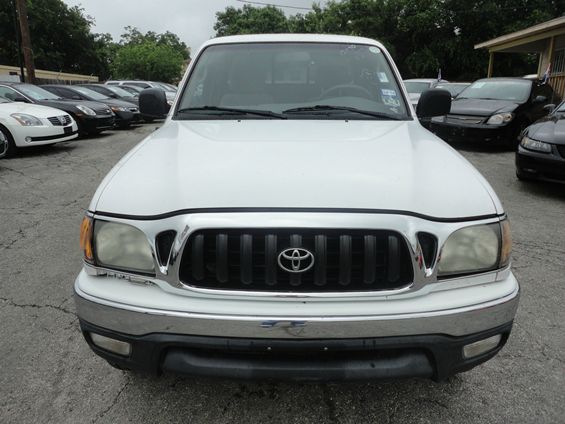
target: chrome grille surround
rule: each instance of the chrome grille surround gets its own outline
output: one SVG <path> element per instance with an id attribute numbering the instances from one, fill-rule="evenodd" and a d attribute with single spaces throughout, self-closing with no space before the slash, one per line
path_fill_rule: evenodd
<path id="1" fill-rule="evenodd" d="M 438 281 L 437 257 L 441 254 L 441 248 L 451 233 L 461 228 L 476 225 L 498 222 L 506 215 L 463 218 L 459 220 L 426 219 L 409 213 L 399 214 L 394 211 L 387 213 L 380 211 L 373 213 L 347 212 L 326 212 L 316 209 L 306 212 L 218 212 L 189 212 L 176 215 L 151 218 L 146 217 L 133 219 L 94 213 L 88 213 L 98 220 L 121 222 L 138 228 L 145 233 L 153 253 L 156 275 L 152 277 L 142 276 L 91 265 L 85 262 L 85 271 L 91 275 L 111 275 L 140 283 L 155 284 L 164 290 L 179 294 L 203 296 L 209 297 L 222 296 L 245 297 L 254 296 L 277 298 L 291 297 L 326 298 L 362 297 L 367 299 L 393 295 L 411 296 L 411 293 L 423 290 L 430 284 L 440 284 L 447 288 L 455 278 Z M 398 289 L 373 291 L 303 292 L 242 291 L 193 287 L 182 282 L 179 277 L 182 255 L 189 236 L 199 230 L 219 228 L 314 228 L 367 230 L 367 229 L 396 231 L 405 241 L 410 254 L 413 276 L 412 283 Z M 420 232 L 426 232 L 437 236 L 439 248 L 432 266 L 426 266 L 422 248 L 416 235 Z M 164 266 L 160 264 L 156 250 L 156 236 L 166 230 L 177 231 L 170 254 Z M 483 275 L 493 275 L 496 280 L 504 277 L 509 269 L 488 271 Z"/>

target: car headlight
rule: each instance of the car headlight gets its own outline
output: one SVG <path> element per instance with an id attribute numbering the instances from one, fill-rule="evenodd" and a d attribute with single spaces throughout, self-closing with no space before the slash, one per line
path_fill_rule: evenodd
<path id="1" fill-rule="evenodd" d="M 39 126 L 43 125 L 43 124 L 40 119 L 32 115 L 21 113 L 15 113 L 10 115 L 13 118 L 18 121 L 21 125 L 26 126 Z"/>
<path id="2" fill-rule="evenodd" d="M 82 105 L 77 105 L 76 107 L 81 111 L 87 115 L 91 116 L 95 116 L 96 114 L 96 112 L 92 109 L 86 106 Z"/>
<path id="3" fill-rule="evenodd" d="M 499 223 L 471 226 L 460 229 L 451 234 L 442 248 L 438 264 L 438 277 L 443 277 L 482 272 L 505 267 L 509 264 L 512 244 L 509 224 L 506 219 Z"/>
<path id="4" fill-rule="evenodd" d="M 550 153 L 552 149 L 551 144 L 536 140 L 531 139 L 525 135 L 521 140 L 520 144 L 523 148 L 534 151 L 546 153 Z"/>
<path id="5" fill-rule="evenodd" d="M 111 110 L 114 112 L 119 112 L 119 111 L 123 112 L 128 110 L 124 107 L 111 106 Z"/>
<path id="6" fill-rule="evenodd" d="M 510 113 L 500 113 L 502 114 L 497 114 L 493 115 L 488 119 L 487 124 L 492 125 L 498 125 L 505 124 L 509 122 L 514 118 L 514 114 Z"/>
<path id="7" fill-rule="evenodd" d="M 144 233 L 139 229 L 127 224 L 98 220 L 94 221 L 89 217 L 85 217 L 81 229 L 81 245 L 84 253 L 84 257 L 87 262 L 104 267 L 136 273 L 149 274 L 154 274 L 154 262 L 150 245 Z"/>

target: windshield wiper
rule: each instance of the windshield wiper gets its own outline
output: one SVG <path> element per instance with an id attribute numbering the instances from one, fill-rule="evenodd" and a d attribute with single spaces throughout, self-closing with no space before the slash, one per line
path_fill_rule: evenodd
<path id="1" fill-rule="evenodd" d="M 195 107 L 181 108 L 176 113 L 202 112 L 212 111 L 223 112 L 235 115 L 246 115 L 244 114 L 272 117 L 280 119 L 287 119 L 286 117 L 280 114 L 267 110 L 245 109 L 224 107 L 210 106 L 204 106 L 200 107 Z"/>
<path id="2" fill-rule="evenodd" d="M 390 114 L 378 112 L 359 109 L 352 107 L 342 106 L 320 105 L 316 105 L 314 106 L 300 107 L 288 109 L 281 112 L 284 114 L 290 114 L 308 112 L 340 111 L 346 111 L 378 118 L 385 119 L 397 120 L 401 120 L 401 118 Z"/>

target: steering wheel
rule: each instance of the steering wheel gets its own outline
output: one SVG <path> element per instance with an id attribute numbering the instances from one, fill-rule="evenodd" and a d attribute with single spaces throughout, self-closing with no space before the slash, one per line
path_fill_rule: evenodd
<path id="1" fill-rule="evenodd" d="M 372 95 L 368 90 L 361 86 L 350 84 L 345 84 L 341 85 L 336 85 L 326 90 L 321 94 L 320 99 L 324 99 L 326 98 L 333 97 L 337 94 L 343 96 L 345 92 L 353 93 L 351 95 L 355 97 L 362 97 L 370 100 L 374 99 Z"/>

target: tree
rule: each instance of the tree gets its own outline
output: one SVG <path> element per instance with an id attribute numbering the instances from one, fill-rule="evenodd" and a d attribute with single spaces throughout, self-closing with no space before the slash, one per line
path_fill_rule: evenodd
<path id="1" fill-rule="evenodd" d="M 113 78 L 154 80 L 166 82 L 176 81 L 180 76 L 184 60 L 182 54 L 174 49 L 170 46 L 149 41 L 124 45 L 119 48 L 112 64 Z"/>
<path id="2" fill-rule="evenodd" d="M 283 12 L 273 7 L 257 8 L 247 5 L 240 9 L 230 7 L 218 14 L 215 29 L 218 35 L 227 35 L 263 32 L 331 33 L 364 36 L 378 39 L 390 50 L 404 78 L 416 76 L 434 77 L 441 66 L 443 76 L 452 79 L 472 80 L 485 75 L 489 55 L 484 51 L 474 50 L 474 44 L 560 16 L 565 12 L 564 0 L 344 0 L 329 2 L 323 7 L 314 4 L 311 12 L 286 17 Z M 495 70 L 500 75 L 519 75 L 530 73 L 536 61 L 531 55 L 500 55 Z"/>
<path id="3" fill-rule="evenodd" d="M 98 44 L 95 36 L 90 30 L 93 23 L 92 18 L 84 15 L 84 10 L 78 7 L 68 7 L 62 0 L 27 0 L 28 16 L 32 47 L 35 64 L 37 68 L 76 73 L 104 75 L 108 73 L 108 68 L 104 61 L 97 54 Z M 2 0 L 0 4 L 0 55 L 0 63 L 15 66 L 18 62 L 18 50 L 13 19 L 13 0 Z"/>
<path id="4" fill-rule="evenodd" d="M 217 36 L 223 36 L 239 34 L 268 33 L 290 33 L 288 21 L 284 13 L 276 7 L 270 6 L 259 8 L 248 5 L 244 5 L 240 10 L 233 7 L 229 7 L 223 12 L 219 12 L 215 15 L 217 20 L 214 26 Z"/>

